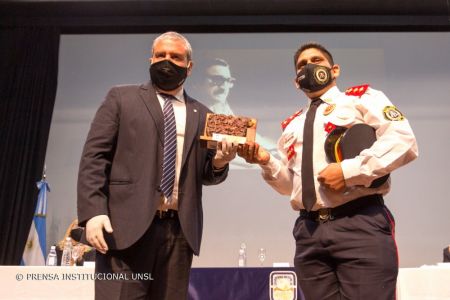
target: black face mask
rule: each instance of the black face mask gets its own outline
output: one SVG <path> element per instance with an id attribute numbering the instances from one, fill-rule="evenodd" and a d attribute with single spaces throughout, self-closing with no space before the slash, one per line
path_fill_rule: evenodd
<path id="1" fill-rule="evenodd" d="M 187 67 L 181 67 L 168 60 L 163 60 L 158 62 L 151 64 L 150 69 L 150 75 L 152 83 L 162 90 L 166 91 L 170 91 L 174 90 L 179 87 L 183 84 L 187 76 Z"/>
<path id="2" fill-rule="evenodd" d="M 313 64 L 306 64 L 301 71 L 297 73 L 296 81 L 301 89 L 306 92 L 314 92 L 322 89 L 332 83 L 331 69 L 327 67 L 319 65 Z"/>

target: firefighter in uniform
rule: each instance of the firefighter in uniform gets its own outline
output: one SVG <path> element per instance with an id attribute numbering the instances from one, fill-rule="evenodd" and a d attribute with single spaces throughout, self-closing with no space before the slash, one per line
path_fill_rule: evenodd
<path id="1" fill-rule="evenodd" d="M 416 140 L 408 121 L 383 93 L 365 85 L 353 87 L 342 93 L 335 84 L 340 72 L 340 65 L 334 64 L 332 56 L 321 44 L 307 43 L 299 48 L 294 57 L 296 72 L 295 85 L 308 96 L 308 105 L 282 123 L 283 132 L 278 143 L 278 149 L 281 159 L 277 159 L 256 143 L 248 143 L 239 147 L 238 152 L 247 162 L 260 164 L 265 181 L 280 193 L 289 196 L 292 208 L 301 212 L 292 231 L 296 241 L 295 268 L 301 288 L 307 300 L 344 299 L 356 299 L 373 300 L 394 299 L 398 266 L 397 248 L 394 238 L 394 218 L 384 203 L 383 196 L 390 191 L 390 179 L 374 187 L 372 182 L 415 159 L 418 155 Z M 357 124 L 367 124 L 375 130 L 377 141 L 354 157 L 334 163 L 328 159 L 324 149 L 327 137 L 337 127 L 349 128 Z"/>

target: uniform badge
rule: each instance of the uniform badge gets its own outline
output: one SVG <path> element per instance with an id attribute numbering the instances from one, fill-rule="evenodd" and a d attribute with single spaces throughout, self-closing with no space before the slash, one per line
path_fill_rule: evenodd
<path id="1" fill-rule="evenodd" d="M 289 271 L 274 271 L 270 273 L 270 300 L 297 300 L 297 278 L 295 272 Z"/>
<path id="2" fill-rule="evenodd" d="M 336 129 L 337 126 L 334 124 L 330 122 L 326 123 L 328 124 L 324 124 L 324 129 L 327 133 L 328 134 L 335 129 Z"/>
<path id="3" fill-rule="evenodd" d="M 293 143 L 292 145 L 290 145 L 287 151 L 287 156 L 288 160 L 291 160 L 296 154 L 295 148 Z"/>
<path id="4" fill-rule="evenodd" d="M 289 133 L 289 134 L 284 135 L 284 148 L 286 151 L 287 156 L 288 160 L 291 160 L 296 154 L 295 147 L 296 139 L 293 133 Z"/>
<path id="5" fill-rule="evenodd" d="M 386 120 L 395 121 L 400 121 L 404 120 L 404 117 L 402 113 L 394 106 L 387 106 L 383 109 L 383 113 Z"/>
<path id="6" fill-rule="evenodd" d="M 319 84 L 323 84 L 328 81 L 328 73 L 326 69 L 322 67 L 317 67 L 314 73 L 314 77 L 315 81 Z"/>
<path id="7" fill-rule="evenodd" d="M 324 111 L 323 114 L 325 116 L 329 115 L 332 111 L 333 112 L 336 106 L 336 104 L 329 104 Z"/>

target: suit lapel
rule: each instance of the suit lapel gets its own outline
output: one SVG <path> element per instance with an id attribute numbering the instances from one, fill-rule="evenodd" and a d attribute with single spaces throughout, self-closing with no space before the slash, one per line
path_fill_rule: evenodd
<path id="1" fill-rule="evenodd" d="M 163 145 L 164 141 L 164 118 L 160 104 L 155 91 L 151 85 L 149 83 L 141 85 L 140 92 L 140 96 L 142 100 L 147 108 L 158 130 L 160 140 Z"/>
<path id="2" fill-rule="evenodd" d="M 186 122 L 184 142 L 182 161 L 181 169 L 184 165 L 189 151 L 195 138 L 197 138 L 198 125 L 199 121 L 199 115 L 200 113 L 198 109 L 195 101 L 193 101 L 185 92 L 186 112 Z"/>

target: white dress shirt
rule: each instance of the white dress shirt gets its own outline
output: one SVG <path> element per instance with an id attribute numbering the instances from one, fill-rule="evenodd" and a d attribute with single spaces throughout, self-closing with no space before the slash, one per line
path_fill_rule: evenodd
<path id="1" fill-rule="evenodd" d="M 177 140 L 176 158 L 175 167 L 175 178 L 173 191 L 171 197 L 170 203 L 168 203 L 168 199 L 164 196 L 162 196 L 160 210 L 167 210 L 169 209 L 178 210 L 178 202 L 179 180 L 181 169 L 182 158 L 185 133 L 186 121 L 186 107 L 184 95 L 184 90 L 182 89 L 174 96 L 177 100 L 172 100 L 173 108 L 176 122 Z M 164 105 L 165 100 L 158 92 L 157 97 L 161 106 L 162 110 Z"/>

